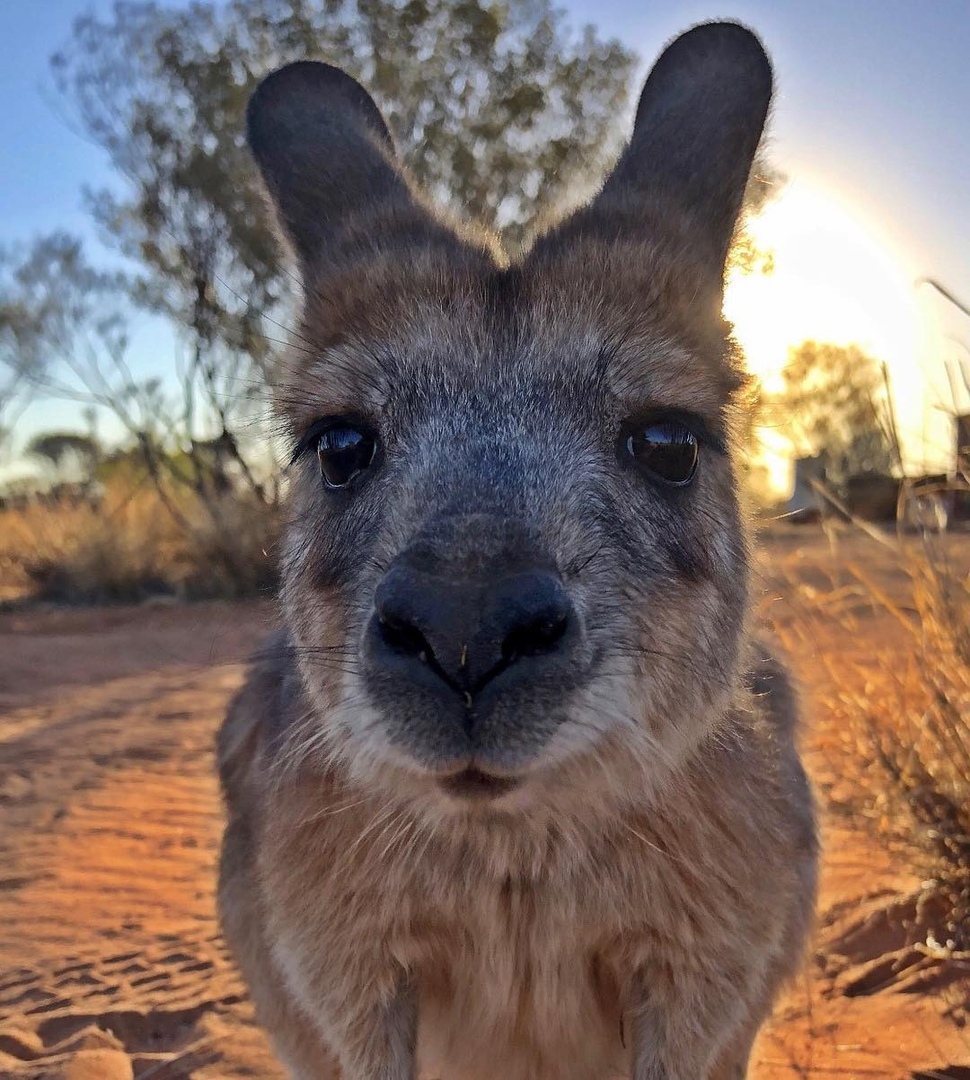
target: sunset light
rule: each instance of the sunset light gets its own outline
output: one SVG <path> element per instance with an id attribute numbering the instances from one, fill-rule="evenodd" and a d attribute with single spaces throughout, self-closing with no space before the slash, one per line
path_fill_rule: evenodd
<path id="1" fill-rule="evenodd" d="M 910 456 L 923 456 L 922 436 L 934 417 L 928 417 L 921 364 L 934 330 L 918 305 L 912 276 L 902 261 L 850 207 L 805 183 L 793 181 L 748 226 L 758 246 L 772 255 L 773 267 L 768 273 L 735 271 L 729 275 L 724 310 L 733 323 L 750 371 L 761 379 L 766 391 L 778 390 L 789 349 L 811 339 L 841 345 L 856 344 L 888 367 L 894 406 L 905 451 Z M 765 448 L 772 485 L 782 491 L 789 481 L 787 442 L 777 432 L 765 432 Z"/>

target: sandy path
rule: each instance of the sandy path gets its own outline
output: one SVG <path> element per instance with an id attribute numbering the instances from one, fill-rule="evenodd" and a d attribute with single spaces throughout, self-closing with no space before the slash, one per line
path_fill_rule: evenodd
<path id="1" fill-rule="evenodd" d="M 241 658 L 254 646 L 269 615 L 267 609 L 214 607 L 180 611 L 96 613 L 85 619 L 75 612 L 62 626 L 35 617 L 0 633 L 14 676 L 3 685 L 7 707 L 0 722 L 0 1062 L 0 1076 L 58 1078 L 87 1059 L 92 1077 L 123 1075 L 126 1057 L 138 1077 L 177 1078 L 282 1077 L 252 1021 L 241 983 L 228 960 L 215 926 L 213 889 L 221 816 L 211 750 L 213 732 L 242 673 Z M 29 667 L 40 668 L 42 690 L 25 703 L 16 679 Z M 104 677 L 117 666 L 127 673 L 119 678 Z"/>
<path id="2" fill-rule="evenodd" d="M 212 758 L 212 738 L 248 655 L 273 619 L 270 605 L 203 605 L 188 608 L 58 612 L 0 616 L 0 1077 L 64 1080 L 125 1080 L 133 1075 L 154 1080 L 233 1080 L 244 1077 L 282 1080 L 215 929 L 213 892 L 221 816 Z M 886 852 L 845 811 L 828 814 L 819 942 L 803 977 L 781 1004 L 758 1047 L 755 1080 L 970 1077 L 970 1035 L 965 1034 L 967 985 L 912 964 L 904 918 L 885 920 L 886 903 L 916 884 L 910 851 Z M 811 736 L 813 769 L 827 790 L 836 784 L 841 763 L 823 718 Z M 801 666 L 808 683 L 825 679 L 808 649 Z M 893 977 L 903 958 L 909 982 Z"/>

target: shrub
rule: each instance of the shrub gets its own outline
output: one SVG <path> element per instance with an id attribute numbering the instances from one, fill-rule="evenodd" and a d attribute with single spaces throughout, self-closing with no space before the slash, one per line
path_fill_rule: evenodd
<path id="1" fill-rule="evenodd" d="M 64 602 L 138 601 L 155 595 L 189 598 L 244 595 L 273 586 L 277 511 L 254 500 L 228 492 L 203 504 L 193 493 L 162 497 L 151 484 L 109 483 L 98 497 L 39 501 L 0 513 L 0 585 L 5 596 L 27 595 L 39 599 Z"/>
<path id="2" fill-rule="evenodd" d="M 791 580 L 798 618 L 778 631 L 793 652 L 802 652 L 815 636 L 837 637 L 845 646 L 818 656 L 831 675 L 831 686 L 820 703 L 842 733 L 844 758 L 839 769 L 841 798 L 868 817 L 887 841 L 907 840 L 921 852 L 924 880 L 920 908 L 938 915 L 925 944 L 944 952 L 970 949 L 970 607 L 970 576 L 958 565 L 961 537 L 925 533 L 921 538 L 903 535 L 882 538 L 887 548 L 877 570 L 865 560 L 843 562 L 837 579 L 822 585 Z M 870 527 L 865 527 L 871 538 L 879 535 Z M 893 634 L 879 631 L 889 625 Z"/>

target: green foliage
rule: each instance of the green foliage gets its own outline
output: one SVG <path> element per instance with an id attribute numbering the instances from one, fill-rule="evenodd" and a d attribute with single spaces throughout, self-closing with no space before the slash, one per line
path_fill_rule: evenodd
<path id="1" fill-rule="evenodd" d="M 32 437 L 26 448 L 26 453 L 45 462 L 60 478 L 83 479 L 93 476 L 101 455 L 100 448 L 96 440 L 90 436 L 74 432 L 45 432 Z"/>
<path id="2" fill-rule="evenodd" d="M 773 252 L 757 245 L 746 226 L 749 219 L 759 214 L 777 194 L 785 182 L 785 175 L 772 164 L 760 151 L 753 164 L 745 192 L 742 213 L 728 259 L 728 271 L 737 269 L 746 274 L 755 273 L 770 274 L 774 268 Z"/>
<path id="3" fill-rule="evenodd" d="M 800 456 L 822 456 L 830 479 L 841 482 L 849 475 L 865 472 L 889 473 L 893 464 L 893 444 L 885 412 L 885 381 L 880 363 L 857 347 L 807 341 L 790 351 L 788 362 L 783 370 L 784 390 L 770 401 Z"/>
<path id="4" fill-rule="evenodd" d="M 591 27 L 572 34 L 548 0 L 299 0 L 233 0 L 226 4 L 196 3 L 184 8 L 144 3 L 117 3 L 107 21 L 90 14 L 77 19 L 71 44 L 53 59 L 59 87 L 70 99 L 87 134 L 107 151 L 126 187 L 90 195 L 91 208 L 104 230 L 143 269 L 135 291 L 140 302 L 171 316 L 202 342 L 216 397 L 252 382 L 247 360 L 263 371 L 290 286 L 258 195 L 243 138 L 244 105 L 260 78 L 284 62 L 313 57 L 337 64 L 360 79 L 374 95 L 397 137 L 410 172 L 431 195 L 517 239 L 538 203 L 554 201 L 565 193 L 578 172 L 589 170 L 605 153 L 625 104 L 634 56 L 614 41 L 601 42 Z"/>

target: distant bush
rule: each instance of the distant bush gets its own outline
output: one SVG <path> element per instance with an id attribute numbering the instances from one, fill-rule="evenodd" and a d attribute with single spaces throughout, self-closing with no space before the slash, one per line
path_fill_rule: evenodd
<path id="1" fill-rule="evenodd" d="M 134 487 L 126 479 L 101 485 L 97 498 L 37 500 L 0 512 L 0 591 L 5 598 L 29 596 L 37 599 L 72 603 L 85 602 L 136 601 L 159 596 L 189 599 L 208 597 L 236 597 L 271 588 L 275 577 L 274 550 L 278 512 L 253 498 L 234 492 L 208 498 L 206 506 L 186 491 L 163 499 L 156 488 L 145 483 Z"/>

